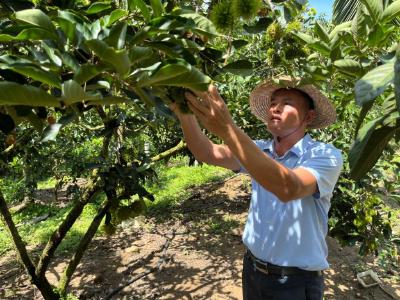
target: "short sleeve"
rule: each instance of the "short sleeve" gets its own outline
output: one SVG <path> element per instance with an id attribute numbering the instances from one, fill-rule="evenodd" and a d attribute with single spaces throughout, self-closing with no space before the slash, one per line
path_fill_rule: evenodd
<path id="1" fill-rule="evenodd" d="M 343 161 L 341 151 L 331 145 L 327 144 L 321 144 L 313 148 L 308 149 L 306 153 L 304 154 L 304 158 L 298 166 L 307 170 L 312 173 L 315 177 L 317 182 L 318 191 L 312 196 L 317 199 L 325 197 L 331 197 L 333 191 L 343 166 Z"/>

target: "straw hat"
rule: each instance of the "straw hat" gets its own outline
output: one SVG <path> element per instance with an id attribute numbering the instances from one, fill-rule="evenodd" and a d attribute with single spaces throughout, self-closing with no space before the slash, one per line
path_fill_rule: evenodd
<path id="1" fill-rule="evenodd" d="M 314 85 L 300 85 L 300 81 L 298 78 L 294 78 L 287 76 L 281 76 L 276 80 L 270 79 L 258 85 L 250 94 L 250 104 L 251 110 L 254 115 L 265 123 L 268 121 L 268 113 L 270 105 L 271 97 L 276 90 L 283 88 L 295 88 L 304 92 L 310 96 L 314 103 L 315 118 L 306 128 L 313 129 L 324 128 L 336 121 L 336 112 L 334 107 L 327 97 L 320 92 Z"/>

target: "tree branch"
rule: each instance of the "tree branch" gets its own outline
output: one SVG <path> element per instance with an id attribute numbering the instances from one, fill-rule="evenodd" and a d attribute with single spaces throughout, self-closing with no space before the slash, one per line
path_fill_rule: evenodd
<path id="1" fill-rule="evenodd" d="M 53 234 L 47 243 L 39 260 L 37 267 L 36 274 L 41 278 L 45 277 L 45 273 L 52 257 L 53 257 L 55 251 L 61 242 L 82 212 L 84 208 L 101 190 L 101 181 L 99 177 L 97 177 L 94 179 L 89 181 L 87 185 L 83 196 L 75 205 L 64 220 Z"/>
<path id="2" fill-rule="evenodd" d="M 84 236 L 80 242 L 73 257 L 71 259 L 60 280 L 59 288 L 61 296 L 65 296 L 67 288 L 71 280 L 72 276 L 76 269 L 76 268 L 81 260 L 83 255 L 98 229 L 103 218 L 110 207 L 112 202 L 108 199 L 93 220 L 90 225 Z"/>
<path id="3" fill-rule="evenodd" d="M 35 267 L 29 256 L 24 243 L 13 221 L 2 192 L 0 190 L 0 211 L 3 217 L 5 223 L 12 237 L 18 254 L 21 261 L 23 265 L 30 277 L 32 281 L 38 288 L 42 294 L 45 299 L 59 299 L 59 295 L 54 292 L 52 287 L 45 277 L 41 278 L 37 276 L 35 271 Z"/>

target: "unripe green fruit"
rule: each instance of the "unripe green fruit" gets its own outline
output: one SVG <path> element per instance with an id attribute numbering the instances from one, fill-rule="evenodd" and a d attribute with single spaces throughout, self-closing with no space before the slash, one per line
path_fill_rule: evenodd
<path id="1" fill-rule="evenodd" d="M 217 29 L 217 30 L 222 31 L 227 31 L 231 30 L 234 24 L 235 20 L 235 16 L 230 1 L 225 0 L 213 6 L 210 16 L 211 21 L 212 21 Z"/>
<path id="2" fill-rule="evenodd" d="M 232 4 L 233 13 L 237 18 L 241 17 L 244 19 L 249 20 L 255 17 L 261 8 L 262 6 L 262 1 L 260 0 L 234 0 Z"/>
<path id="3" fill-rule="evenodd" d="M 296 21 L 291 22 L 286 25 L 285 29 L 285 33 L 289 33 L 296 32 L 300 30 L 301 30 L 302 26 L 302 25 L 300 21 L 296 20 Z"/>
<path id="4" fill-rule="evenodd" d="M 280 24 L 276 22 L 275 22 L 268 26 L 266 33 L 267 39 L 274 41 L 278 41 L 282 36 L 283 32 L 282 28 Z"/>

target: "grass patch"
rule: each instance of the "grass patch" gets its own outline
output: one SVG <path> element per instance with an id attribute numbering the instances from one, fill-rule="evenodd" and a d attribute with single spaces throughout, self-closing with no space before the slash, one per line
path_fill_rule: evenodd
<path id="1" fill-rule="evenodd" d="M 192 187 L 201 185 L 210 182 L 222 179 L 232 175 L 231 171 L 218 167 L 202 164 L 202 165 L 191 167 L 184 165 L 173 166 L 172 168 L 164 167 L 158 171 L 158 180 L 146 188 L 155 196 L 155 201 L 149 204 L 149 208 L 152 210 L 158 210 L 166 207 L 173 206 L 179 203 L 190 196 L 192 193 Z"/>

